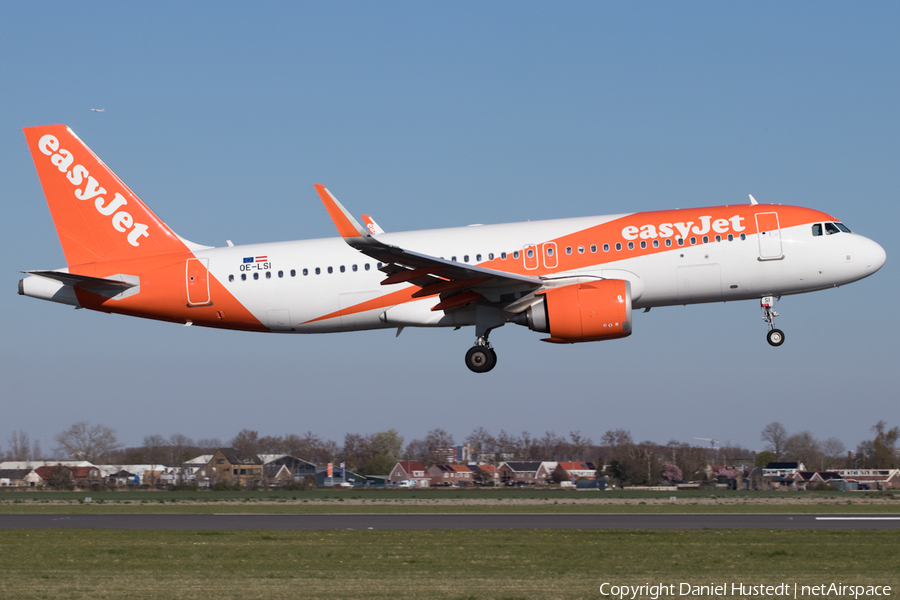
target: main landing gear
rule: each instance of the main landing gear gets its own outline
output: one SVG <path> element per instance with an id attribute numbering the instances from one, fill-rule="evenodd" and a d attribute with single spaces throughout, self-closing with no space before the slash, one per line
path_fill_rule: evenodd
<path id="1" fill-rule="evenodd" d="M 470 370 L 476 373 L 484 373 L 490 371 L 496 365 L 497 359 L 496 353 L 485 338 L 484 340 L 478 340 L 474 346 L 467 351 L 465 359 L 466 365 Z"/>
<path id="2" fill-rule="evenodd" d="M 491 331 L 505 323 L 500 311 L 496 308 L 479 305 L 476 308 L 476 340 L 473 346 L 466 353 L 465 360 L 466 366 L 474 373 L 486 373 L 493 369 L 497 361 L 497 355 L 489 343 L 488 338 Z"/>
<path id="3" fill-rule="evenodd" d="M 775 327 L 774 320 L 779 314 L 773 309 L 780 297 L 763 297 L 761 300 L 761 307 L 763 310 L 763 319 L 769 327 L 769 331 L 767 334 L 767 340 L 770 345 L 774 347 L 781 346 L 784 342 L 785 336 L 783 332 Z"/>

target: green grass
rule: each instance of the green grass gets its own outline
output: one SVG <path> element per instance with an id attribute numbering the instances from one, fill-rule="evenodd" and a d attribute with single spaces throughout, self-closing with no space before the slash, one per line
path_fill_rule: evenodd
<path id="1" fill-rule="evenodd" d="M 299 598 L 394 598 L 464 599 L 600 598 L 600 584 L 689 583 L 782 583 L 817 584 L 834 582 L 888 585 L 900 590 L 900 536 L 897 531 L 748 530 L 626 531 L 527 530 L 523 531 L 340 531 L 318 532 L 234 531 L 0 530 L 0 588 L 3 597 L 24 600 L 58 598 L 84 599 L 155 598 L 165 599 L 236 598 L 294 599 Z"/>
<path id="2" fill-rule="evenodd" d="M 636 492 L 582 492 L 551 490 L 319 490 L 299 492 L 20 492 L 0 492 L 0 514 L 131 514 L 164 513 L 206 514 L 223 512 L 238 513 L 497 513 L 753 513 L 871 512 L 900 513 L 900 494 L 823 492 L 756 492 L 732 491 Z"/>

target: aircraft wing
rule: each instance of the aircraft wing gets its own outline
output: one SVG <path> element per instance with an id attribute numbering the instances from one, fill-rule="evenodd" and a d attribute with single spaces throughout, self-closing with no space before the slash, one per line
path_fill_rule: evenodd
<path id="1" fill-rule="evenodd" d="M 544 283 L 540 278 L 506 272 L 455 262 L 405 249 L 379 241 L 350 214 L 324 186 L 317 184 L 315 188 L 341 235 L 350 246 L 384 264 L 381 269 L 387 276 L 381 283 L 385 285 L 410 283 L 421 288 L 412 297 L 423 297 L 440 294 L 441 300 L 432 310 L 448 310 L 461 307 L 478 300 L 485 299 L 493 303 L 511 302 L 542 287 Z"/>

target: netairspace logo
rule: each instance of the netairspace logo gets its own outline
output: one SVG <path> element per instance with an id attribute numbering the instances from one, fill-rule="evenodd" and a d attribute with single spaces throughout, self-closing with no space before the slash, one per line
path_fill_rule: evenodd
<path id="1" fill-rule="evenodd" d="M 713 583 L 697 585 L 685 582 L 673 584 L 616 585 L 605 581 L 600 587 L 600 594 L 606 597 L 633 600 L 640 598 L 648 598 L 655 600 L 665 597 L 697 597 L 720 596 L 802 598 L 828 597 L 841 598 L 885 597 L 891 595 L 891 586 L 877 585 L 846 585 L 840 582 L 825 583 L 818 585 L 805 585 L 786 583 L 775 585 L 758 585 L 743 583 Z"/>

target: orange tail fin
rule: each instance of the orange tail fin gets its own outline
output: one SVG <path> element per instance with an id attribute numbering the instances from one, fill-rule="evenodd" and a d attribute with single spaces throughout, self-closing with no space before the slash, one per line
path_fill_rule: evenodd
<path id="1" fill-rule="evenodd" d="M 186 244 L 156 216 L 77 136 L 64 124 L 24 128 L 25 134 L 68 265 L 76 265 L 95 262 L 105 259 L 125 259 L 142 257 L 155 254 L 188 251 Z"/>

